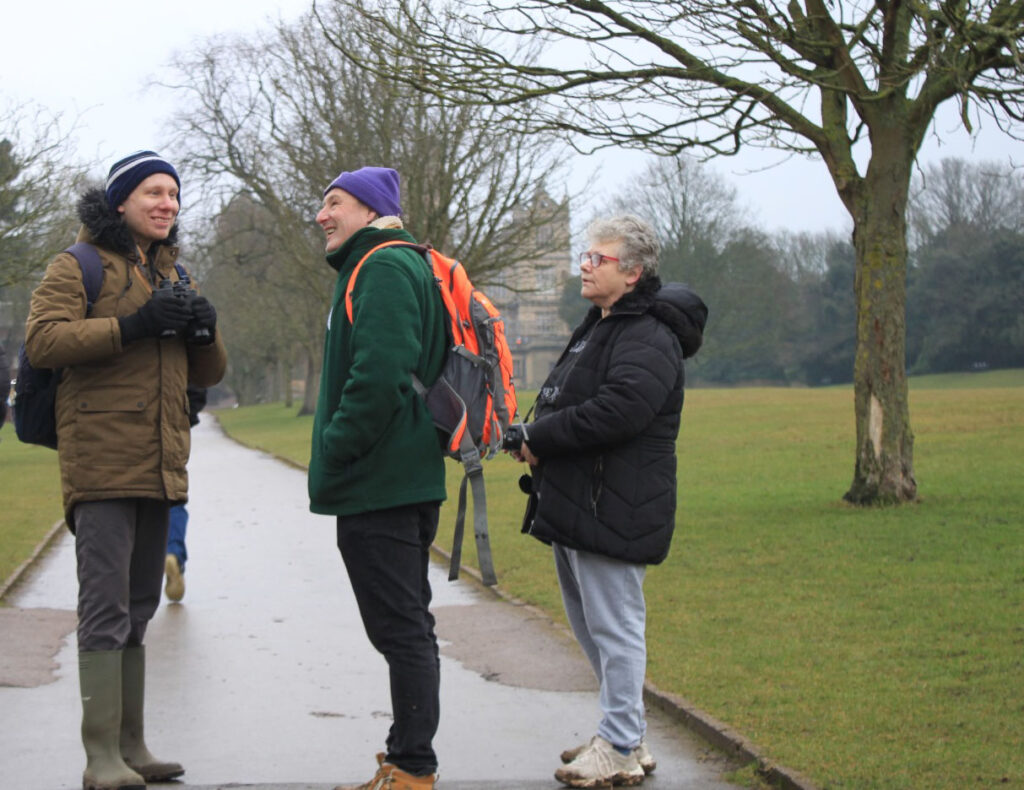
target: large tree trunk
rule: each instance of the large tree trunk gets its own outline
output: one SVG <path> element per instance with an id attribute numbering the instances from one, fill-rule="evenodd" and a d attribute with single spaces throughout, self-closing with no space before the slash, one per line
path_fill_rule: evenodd
<path id="1" fill-rule="evenodd" d="M 906 336 L 906 267 L 907 263 L 906 210 L 912 159 L 898 142 L 887 146 L 876 139 L 871 163 L 859 198 L 852 207 L 856 256 L 857 347 L 854 370 L 854 384 L 857 450 L 854 480 L 844 499 L 858 505 L 908 502 L 916 499 L 917 487 L 913 469 L 913 434 L 910 426 L 905 354 Z"/>

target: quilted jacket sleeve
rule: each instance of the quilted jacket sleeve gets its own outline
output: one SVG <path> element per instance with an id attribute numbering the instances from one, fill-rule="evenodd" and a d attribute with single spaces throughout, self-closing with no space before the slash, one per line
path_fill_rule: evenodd
<path id="1" fill-rule="evenodd" d="M 668 331 L 653 318 L 622 321 L 625 325 L 591 354 L 584 352 L 565 383 L 565 390 L 560 398 L 566 403 L 528 426 L 530 450 L 541 459 L 592 451 L 625 443 L 644 432 L 656 417 L 676 385 L 682 363 L 678 345 Z"/>

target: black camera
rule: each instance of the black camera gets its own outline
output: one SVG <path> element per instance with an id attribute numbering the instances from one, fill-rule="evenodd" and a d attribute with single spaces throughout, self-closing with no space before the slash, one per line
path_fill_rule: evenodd
<path id="1" fill-rule="evenodd" d="M 525 432 L 522 424 L 511 424 L 502 437 L 501 449 L 505 451 L 518 452 L 520 449 L 525 437 Z"/>
<path id="2" fill-rule="evenodd" d="M 186 276 L 176 281 L 165 279 L 161 280 L 159 286 L 160 290 L 171 289 L 175 298 L 182 299 L 190 303 L 195 296 L 195 292 L 190 287 L 191 280 Z M 200 326 L 193 318 L 187 325 L 184 334 L 186 342 L 194 344 L 204 344 L 209 342 L 211 335 L 209 328 Z M 177 333 L 172 330 L 167 330 L 162 333 L 161 337 L 174 337 Z"/>

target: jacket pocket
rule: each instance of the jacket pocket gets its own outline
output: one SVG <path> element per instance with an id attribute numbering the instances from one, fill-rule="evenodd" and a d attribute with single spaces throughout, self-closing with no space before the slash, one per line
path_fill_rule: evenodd
<path id="1" fill-rule="evenodd" d="M 79 392 L 75 403 L 76 419 L 74 432 L 77 459 L 81 462 L 101 466 L 122 466 L 136 463 L 153 451 L 156 421 L 148 412 L 152 395 L 142 387 L 120 386 L 91 387 Z"/>

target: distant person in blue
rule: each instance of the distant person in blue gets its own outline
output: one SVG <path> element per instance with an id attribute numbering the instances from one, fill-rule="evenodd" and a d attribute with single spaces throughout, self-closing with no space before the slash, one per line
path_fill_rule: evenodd
<path id="1" fill-rule="evenodd" d="M 187 559 L 186 534 L 189 515 L 185 504 L 176 504 L 170 509 L 167 554 L 165 561 L 165 593 L 169 601 L 179 602 L 183 599 L 185 592 L 184 570 Z M 207 400 L 207 393 L 205 388 L 189 386 L 187 390 L 190 428 L 199 423 L 199 412 L 205 407 Z"/>

